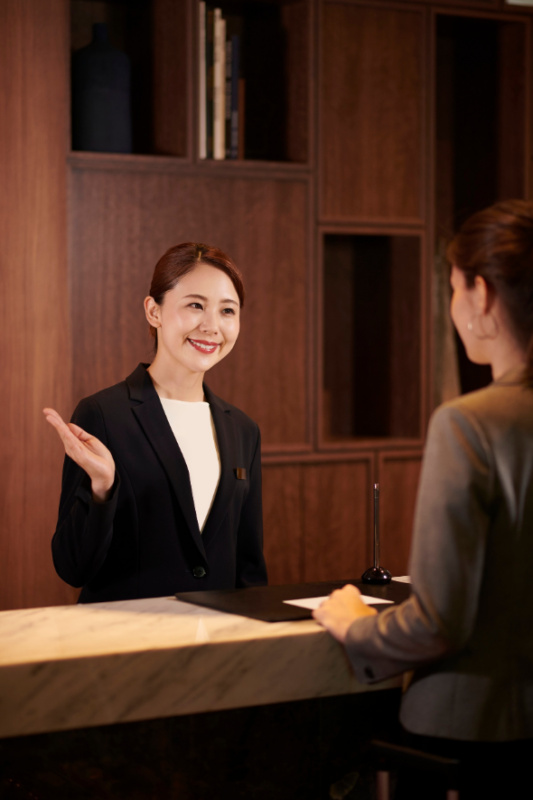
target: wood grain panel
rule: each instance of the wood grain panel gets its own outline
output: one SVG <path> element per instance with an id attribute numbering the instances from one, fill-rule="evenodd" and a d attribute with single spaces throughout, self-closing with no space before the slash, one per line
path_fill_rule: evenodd
<path id="1" fill-rule="evenodd" d="M 369 565 L 370 531 L 369 507 L 371 483 L 371 463 L 367 459 L 348 463 L 319 464 L 302 466 L 303 473 L 305 557 L 304 572 L 306 581 L 341 580 L 359 577 Z"/>
<path id="2" fill-rule="evenodd" d="M 268 570 L 269 584 L 274 585 L 303 582 L 304 578 L 303 573 L 303 526 L 301 496 L 301 468 L 298 464 L 284 466 L 263 466 L 264 547 L 264 552 Z"/>
<path id="3" fill-rule="evenodd" d="M 418 11 L 369 7 L 339 3 L 324 5 L 322 28 L 320 139 L 321 165 L 321 216 L 327 220 L 366 219 L 412 219 L 421 217 L 422 161 L 423 15 Z"/>
<path id="4" fill-rule="evenodd" d="M 526 25 L 519 23 L 501 23 L 499 27 L 499 130 L 498 199 L 523 198 L 525 190 L 525 121 L 526 99 L 525 93 L 526 83 Z"/>
<path id="5" fill-rule="evenodd" d="M 310 3 L 306 0 L 300 0 L 282 6 L 282 19 L 287 41 L 286 68 L 287 80 L 287 109 L 286 156 L 289 161 L 304 162 L 308 161 L 309 101 L 309 82 L 311 78 L 309 74 L 309 25 Z"/>
<path id="6" fill-rule="evenodd" d="M 187 13 L 188 4 L 183 0 L 179 2 L 172 0 L 152 0 L 153 77 L 153 141 L 155 153 L 183 156 L 187 154 L 187 61 L 189 37 L 185 33 L 188 24 Z"/>
<path id="7" fill-rule="evenodd" d="M 411 452 L 409 453 L 382 453 L 379 457 L 379 475 L 381 508 L 381 564 L 394 575 L 407 575 L 415 506 L 422 458 L 421 452 Z"/>
<path id="8" fill-rule="evenodd" d="M 75 400 L 124 378 L 140 360 L 151 361 L 151 347 L 141 307 L 156 261 L 167 248 L 184 240 L 214 243 L 231 254 L 243 273 L 248 294 L 243 312 L 241 337 L 232 355 L 208 375 L 208 384 L 217 394 L 246 411 L 259 423 L 266 447 L 305 443 L 307 431 L 306 404 L 306 368 L 307 182 L 301 181 L 212 177 L 193 177 L 189 174 L 125 173 L 74 171 L 72 175 L 71 256 L 72 317 L 74 362 L 73 379 Z"/>
<path id="9" fill-rule="evenodd" d="M 422 4 L 435 6 L 438 5 L 438 7 L 455 6 L 457 11 L 461 10 L 458 6 L 464 9 L 470 7 L 474 8 L 481 7 L 485 8 L 479 8 L 480 12 L 497 8 L 503 4 L 504 0 L 465 0 L 441 0 L 437 3 L 433 0 L 395 0 L 395 2 L 404 2 L 412 5 L 413 1 L 418 4 Z M 521 14 L 523 9 L 514 9 L 511 7 L 506 6 L 506 10 L 511 12 L 519 10 Z"/>
<path id="10" fill-rule="evenodd" d="M 51 560 L 50 539 L 55 527 L 63 451 L 54 432 L 44 423 L 42 407 L 55 405 L 63 414 L 71 406 L 66 251 L 66 203 L 65 158 L 67 138 L 67 97 L 68 55 L 67 15 L 64 0 L 4 0 L 0 5 L 2 104 L 0 125 L 0 298 L 2 318 L 1 340 L 3 384 L 0 402 L 3 446 L 0 467 L 0 562 L 3 570 L 0 585 L 0 609 L 68 603 L 76 594 L 56 576 Z"/>

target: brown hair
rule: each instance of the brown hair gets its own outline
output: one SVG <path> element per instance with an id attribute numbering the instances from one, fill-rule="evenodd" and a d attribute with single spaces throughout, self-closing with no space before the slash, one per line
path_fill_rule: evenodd
<path id="1" fill-rule="evenodd" d="M 242 275 L 230 257 L 218 248 L 204 244 L 187 242 L 172 247 L 160 258 L 155 267 L 149 293 L 158 305 L 162 304 L 166 293 L 172 289 L 182 277 L 190 272 L 200 264 L 207 264 L 224 272 L 231 280 L 237 293 L 241 307 L 244 305 L 245 292 Z M 157 350 L 157 331 L 153 326 L 149 326 L 151 335 L 155 340 Z"/>
<path id="2" fill-rule="evenodd" d="M 449 262 L 463 272 L 468 287 L 473 287 L 477 275 L 484 278 L 490 289 L 496 293 L 502 302 L 515 338 L 527 352 L 526 382 L 533 385 L 533 203 L 521 200 L 508 200 L 494 205 L 471 216 L 464 224 L 448 246 L 447 255 Z"/>

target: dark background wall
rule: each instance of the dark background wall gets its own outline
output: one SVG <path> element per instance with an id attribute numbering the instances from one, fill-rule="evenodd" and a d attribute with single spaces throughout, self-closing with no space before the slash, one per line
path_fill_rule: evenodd
<path id="1" fill-rule="evenodd" d="M 273 583 L 356 577 L 370 564 L 371 484 L 379 480 L 382 491 L 383 562 L 396 574 L 406 573 L 414 504 L 432 390 L 431 275 L 436 244 L 468 213 L 501 197 L 529 194 L 530 10 L 507 7 L 498 0 L 433 3 L 308 0 L 274 3 L 281 45 L 268 50 L 273 70 L 254 73 L 248 89 L 252 159 L 233 162 L 200 162 L 197 145 L 197 4 L 192 0 L 156 0 L 132 3 L 55 0 L 1 0 L 0 23 L 5 45 L 0 50 L 0 294 L 3 311 L 2 459 L 0 469 L 0 608 L 70 603 L 77 595 L 52 572 L 49 543 L 55 525 L 62 458 L 60 445 L 41 417 L 42 406 L 53 405 L 67 417 L 79 398 L 123 378 L 152 352 L 141 307 L 156 259 L 170 246 L 186 239 L 214 243 L 230 252 L 244 273 L 248 293 L 241 338 L 232 356 L 208 375 L 209 386 L 255 418 L 262 428 L 266 555 Z M 118 46 L 130 51 L 136 72 L 134 156 L 70 151 L 69 52 L 87 43 L 91 21 L 108 21 Z M 256 129 L 263 97 L 277 115 L 271 154 Z M 249 18 L 250 36 L 257 36 L 257 2 L 221 4 Z M 463 387 L 486 379 L 462 364 Z"/>

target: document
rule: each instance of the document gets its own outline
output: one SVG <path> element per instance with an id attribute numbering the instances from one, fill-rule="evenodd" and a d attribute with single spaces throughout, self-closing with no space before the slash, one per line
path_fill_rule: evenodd
<path id="1" fill-rule="evenodd" d="M 316 597 L 288 600 L 282 601 L 287 604 L 311 610 L 317 609 L 323 602 L 329 598 L 329 595 Z M 363 602 L 370 605 L 381 604 L 389 604 L 394 601 L 363 595 L 360 596 Z"/>

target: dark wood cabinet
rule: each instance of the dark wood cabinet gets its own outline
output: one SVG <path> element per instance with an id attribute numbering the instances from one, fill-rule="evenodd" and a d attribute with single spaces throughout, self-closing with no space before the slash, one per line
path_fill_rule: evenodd
<path id="1" fill-rule="evenodd" d="M 41 407 L 54 404 L 67 417 L 81 397 L 123 378 L 141 361 L 149 361 L 153 350 L 141 307 L 156 259 L 170 246 L 186 239 L 210 242 L 228 250 L 244 273 L 247 290 L 241 338 L 233 354 L 207 377 L 210 387 L 257 419 L 263 434 L 265 550 L 273 583 L 355 577 L 370 564 L 372 483 L 379 480 L 382 490 L 383 563 L 396 574 L 406 572 L 419 470 L 427 422 L 432 409 L 434 358 L 431 290 L 435 253 L 464 215 L 503 196 L 530 196 L 531 9 L 507 5 L 500 0 L 367 0 L 223 0 L 223 10 L 257 20 L 266 4 L 282 33 L 280 47 L 261 48 L 261 27 L 248 24 L 249 46 L 264 54 L 249 88 L 251 143 L 245 158 L 232 161 L 200 160 L 198 150 L 198 5 L 196 0 L 24 0 L 3 0 L 0 17 L 7 43 L 1 54 L 6 123 L 0 123 L 0 164 L 4 190 L 2 285 L 7 317 L 2 336 L 7 390 L 2 401 L 7 456 L 2 465 L 1 539 L 7 574 L 0 589 L 0 608 L 68 602 L 75 594 L 54 577 L 49 551 L 59 492 L 61 448 L 41 419 Z M 69 55 L 84 44 L 94 21 L 107 21 L 119 46 L 133 59 L 134 155 L 69 151 Z M 261 120 L 269 140 L 259 146 Z"/>
<path id="2" fill-rule="evenodd" d="M 424 68 L 425 40 L 424 13 L 421 9 L 338 2 L 323 4 L 321 24 L 319 85 L 320 103 L 320 200 L 321 218 L 325 221 L 396 221 L 421 222 L 424 217 L 423 200 L 424 178 L 424 121 L 426 72 Z"/>

